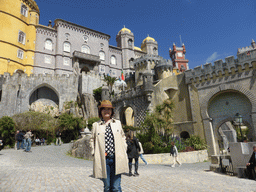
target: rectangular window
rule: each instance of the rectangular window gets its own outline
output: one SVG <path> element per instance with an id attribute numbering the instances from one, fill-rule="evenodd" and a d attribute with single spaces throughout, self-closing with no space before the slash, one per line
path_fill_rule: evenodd
<path id="1" fill-rule="evenodd" d="M 63 60 L 63 65 L 68 65 L 66 66 L 70 65 L 70 59 L 66 57 L 64 57 Z"/>
<path id="2" fill-rule="evenodd" d="M 20 49 L 18 49 L 17 56 L 18 58 L 23 59 L 24 51 Z"/>
<path id="3" fill-rule="evenodd" d="M 51 56 L 47 55 L 45 57 L 45 63 L 50 64 L 51 64 Z"/>
<path id="4" fill-rule="evenodd" d="M 25 41 L 26 37 L 25 39 L 26 36 L 24 32 L 20 31 L 19 30 L 18 42 L 24 44 L 25 44 Z"/>
<path id="5" fill-rule="evenodd" d="M 100 69 L 102 70 L 100 70 L 103 74 L 105 71 L 105 67 L 103 66 L 102 65 Z"/>
<path id="6" fill-rule="evenodd" d="M 112 76 L 115 77 L 116 77 L 116 71 L 114 70 L 112 70 Z"/>
<path id="7" fill-rule="evenodd" d="M 26 17 L 27 17 L 28 11 L 28 9 L 26 5 L 22 4 L 21 5 L 21 14 L 25 16 Z"/>
<path id="8" fill-rule="evenodd" d="M 66 52 L 70 52 L 70 43 L 68 42 L 64 42 L 64 51 Z"/>

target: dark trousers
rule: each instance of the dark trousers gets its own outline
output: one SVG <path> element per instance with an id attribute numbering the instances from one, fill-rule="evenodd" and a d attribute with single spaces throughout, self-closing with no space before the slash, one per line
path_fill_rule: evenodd
<path id="1" fill-rule="evenodd" d="M 255 168 L 254 166 L 250 165 L 246 167 L 248 168 L 246 169 L 248 176 L 249 179 L 255 180 L 256 179 Z"/>

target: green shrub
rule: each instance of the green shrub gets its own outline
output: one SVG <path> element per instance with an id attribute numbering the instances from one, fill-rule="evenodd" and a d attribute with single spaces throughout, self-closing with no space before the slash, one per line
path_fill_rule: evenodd
<path id="1" fill-rule="evenodd" d="M 95 99 L 98 103 L 99 105 L 99 103 L 102 99 L 101 98 L 102 91 L 102 87 L 100 87 L 98 88 L 93 90 L 93 95 Z"/>
<path id="2" fill-rule="evenodd" d="M 7 147 L 8 144 L 11 148 L 12 147 L 15 145 L 15 137 L 14 139 L 15 133 L 15 123 L 11 117 L 5 116 L 0 119 L 0 133 L 3 138 L 4 143 Z"/>
<path id="3" fill-rule="evenodd" d="M 87 123 L 89 124 L 87 125 L 89 130 L 93 129 L 92 128 L 92 124 L 95 122 L 99 121 L 101 119 L 98 117 L 91 117 L 93 118 L 89 118 Z"/>
<path id="4" fill-rule="evenodd" d="M 74 117 L 73 114 L 70 114 L 64 113 L 60 115 L 58 121 L 58 127 L 56 131 L 58 130 L 62 133 L 61 138 L 64 143 L 67 143 L 71 141 L 72 140 L 76 140 L 80 133 L 80 131 L 83 127 L 85 123 L 84 123 L 83 119 L 78 117 Z"/>
<path id="5" fill-rule="evenodd" d="M 27 112 L 21 113 L 13 116 L 13 119 L 16 124 L 16 130 L 21 130 L 27 132 L 25 131 L 31 130 L 34 135 L 34 137 L 44 138 L 47 140 L 47 143 L 51 141 L 52 141 L 55 136 L 55 129 L 57 125 L 58 120 L 52 117 L 51 115 L 39 112 L 29 111 Z"/>
<path id="6" fill-rule="evenodd" d="M 204 140 L 199 137 L 200 136 L 195 135 L 191 135 L 189 139 L 188 137 L 184 142 L 186 146 L 188 146 L 192 147 L 196 150 L 202 150 L 207 149 L 207 145 Z"/>

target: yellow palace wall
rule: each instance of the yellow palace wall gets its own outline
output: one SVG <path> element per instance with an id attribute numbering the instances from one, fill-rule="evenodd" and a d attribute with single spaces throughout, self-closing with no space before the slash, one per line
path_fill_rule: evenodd
<path id="1" fill-rule="evenodd" d="M 1 0 L 0 7 L 0 60 L 0 74 L 3 74 L 4 72 L 8 72 L 12 74 L 19 69 L 23 71 L 29 75 L 32 73 L 32 69 L 34 64 L 34 55 L 36 36 L 36 30 L 35 25 L 38 24 L 39 18 L 39 11 L 38 7 L 35 11 L 29 7 L 28 3 L 32 3 L 36 5 L 34 1 L 32 0 L 23 1 L 19 0 Z M 25 44 L 18 42 L 19 32 L 20 30 L 26 34 L 25 40 Z M 21 14 L 21 7 L 22 3 L 28 7 L 27 17 Z M 17 57 L 18 53 L 18 49 L 24 50 L 23 59 Z"/>

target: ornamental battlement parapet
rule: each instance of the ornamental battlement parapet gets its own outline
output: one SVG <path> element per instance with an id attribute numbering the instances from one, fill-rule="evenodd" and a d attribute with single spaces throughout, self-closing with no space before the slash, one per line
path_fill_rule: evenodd
<path id="1" fill-rule="evenodd" d="M 138 58 L 133 61 L 134 65 L 134 67 L 137 67 L 144 63 L 149 61 L 157 63 L 159 60 L 164 60 L 164 58 L 158 55 L 144 55 L 146 56 L 142 56 Z"/>
<path id="2" fill-rule="evenodd" d="M 241 53 L 237 55 L 237 59 L 236 60 L 234 56 L 230 56 L 225 58 L 225 62 L 221 59 L 214 62 L 214 66 L 210 63 L 195 67 L 194 69 L 186 70 L 185 73 L 186 83 L 192 83 L 192 81 L 198 83 L 202 81 L 207 81 L 215 77 L 219 77 L 232 75 L 236 73 L 239 73 L 245 70 L 249 70 L 252 69 L 252 63 L 256 61 L 256 50 L 251 50 L 253 51 Z"/>
<path id="3" fill-rule="evenodd" d="M 114 95 L 113 101 L 115 102 L 124 100 L 125 99 L 129 100 L 130 99 L 134 98 L 134 97 L 143 95 L 144 93 L 143 86 L 139 86 L 132 88 L 128 90 L 122 91 Z"/>
<path id="4" fill-rule="evenodd" d="M 19 81 L 40 81 L 45 82 L 49 81 L 50 82 L 54 80 L 55 81 L 61 81 L 59 82 L 68 81 L 73 81 L 78 77 L 73 74 L 61 74 L 63 75 L 55 74 L 32 74 L 29 76 L 25 73 L 15 73 L 12 75 L 10 75 L 10 73 L 5 72 L 4 75 L 0 75 L 0 82 L 5 83 L 11 83 L 11 82 L 19 84 Z"/>

